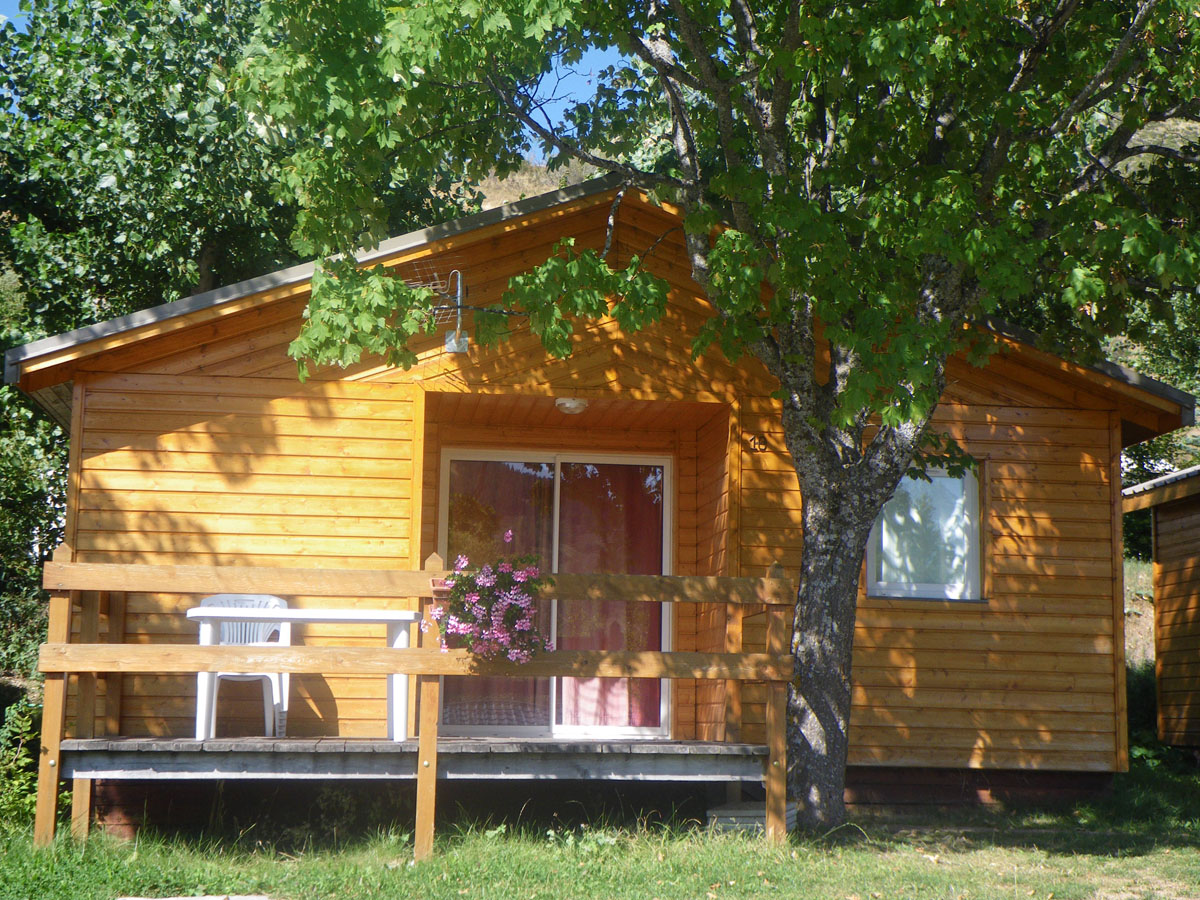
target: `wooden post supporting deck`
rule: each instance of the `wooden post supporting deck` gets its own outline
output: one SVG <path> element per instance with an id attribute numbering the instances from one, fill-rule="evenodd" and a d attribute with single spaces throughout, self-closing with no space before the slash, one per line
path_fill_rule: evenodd
<path id="1" fill-rule="evenodd" d="M 433 851 L 434 823 L 436 803 L 437 755 L 437 738 L 440 701 L 440 676 L 418 676 L 417 683 L 419 710 L 417 775 L 417 802 L 414 841 L 414 859 L 419 862 L 430 857 Z M 443 567 L 443 560 L 436 552 L 427 558 L 424 564 L 425 571 L 440 571 Z"/>
<path id="2" fill-rule="evenodd" d="M 96 696 L 97 680 L 95 672 L 80 672 L 77 676 L 77 689 L 75 737 L 90 738 L 95 735 Z M 90 825 L 92 806 L 92 783 L 90 779 L 72 779 L 71 829 L 72 836 L 78 840 L 86 840 Z M 94 644 L 99 640 L 100 597 L 95 593 L 83 593 L 81 599 L 79 642 L 85 644 Z"/>
<path id="3" fill-rule="evenodd" d="M 741 681 L 727 679 L 724 683 L 725 695 L 725 714 L 723 739 L 728 742 L 737 742 L 741 740 L 742 711 L 742 698 Z M 743 649 L 743 630 L 744 606 L 740 604 L 726 603 L 725 644 L 724 649 L 726 653 L 741 653 Z M 732 803 L 741 802 L 743 788 L 741 782 L 728 782 L 726 786 L 726 801 Z"/>
<path id="4" fill-rule="evenodd" d="M 786 719 L 787 682 L 769 682 L 767 688 L 767 698 L 765 722 L 768 756 L 765 767 L 764 780 L 766 796 L 766 835 L 771 842 L 780 843 L 786 840 L 787 768 Z M 781 656 L 788 651 L 787 621 L 784 607 L 767 607 L 767 653 L 774 656 Z M 781 568 L 775 563 L 768 572 L 768 577 L 784 577 Z"/>
<path id="5" fill-rule="evenodd" d="M 726 701 L 725 705 L 724 740 L 731 742 L 741 741 L 742 709 L 741 681 L 730 680 L 725 682 Z M 743 629 L 744 605 L 727 602 L 726 607 L 724 652 L 736 654 L 743 652 Z"/>
<path id="6" fill-rule="evenodd" d="M 44 683 L 43 720 L 35 814 L 34 846 L 43 847 L 53 842 L 58 809 L 60 748 L 65 726 L 67 673 L 46 673 Z M 48 642 L 69 642 L 72 592 L 51 594 L 49 602 Z"/>
<path id="7" fill-rule="evenodd" d="M 105 706 L 104 735 L 117 736 L 121 734 L 121 712 L 123 685 L 123 676 L 119 673 L 108 673 L 101 676 L 105 683 Z M 125 632 L 126 596 L 124 592 L 110 592 L 108 596 L 108 607 L 107 642 L 111 644 L 124 644 Z"/>
<path id="8" fill-rule="evenodd" d="M 440 703 L 440 676 L 418 676 L 420 719 L 418 738 L 417 799 L 414 844 L 414 858 L 418 862 L 429 858 L 433 853 L 434 823 L 436 801 L 438 712 Z"/>

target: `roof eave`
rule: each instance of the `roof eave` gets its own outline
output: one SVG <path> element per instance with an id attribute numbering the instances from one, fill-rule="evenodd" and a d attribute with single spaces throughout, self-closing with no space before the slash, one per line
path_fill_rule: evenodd
<path id="1" fill-rule="evenodd" d="M 1195 466 L 1168 474 L 1122 489 L 1123 512 L 1127 513 L 1156 506 L 1166 502 L 1193 496 L 1200 493 L 1200 466 Z"/>
<path id="2" fill-rule="evenodd" d="M 315 262 L 308 262 L 75 330 L 14 347 L 4 353 L 4 383 L 14 384 L 20 379 L 22 366 L 27 361 L 217 306 L 270 290 L 300 284 L 311 279 L 315 269 Z M 583 183 L 497 207 L 388 239 L 375 248 L 355 253 L 359 264 L 368 264 L 389 258 L 408 249 L 487 226 L 498 224 L 612 190 L 621 184 L 621 178 L 607 175 Z"/>
<path id="3" fill-rule="evenodd" d="M 1122 365 L 1105 359 L 1091 364 L 1075 364 L 1177 405 L 1180 410 L 1180 421 L 1176 427 L 1187 427 L 1195 424 L 1195 410 L 1197 399 L 1194 395 Z M 978 324 L 998 334 L 1038 350 L 1038 337 L 1034 332 L 1004 320 L 991 316 L 978 319 Z"/>

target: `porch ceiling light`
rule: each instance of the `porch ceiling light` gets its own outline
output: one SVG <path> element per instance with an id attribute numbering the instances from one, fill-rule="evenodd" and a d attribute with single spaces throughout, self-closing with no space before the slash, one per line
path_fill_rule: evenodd
<path id="1" fill-rule="evenodd" d="M 555 406 L 561 413 L 573 415 L 582 413 L 588 407 L 588 400 L 584 398 L 562 397 L 555 399 Z"/>

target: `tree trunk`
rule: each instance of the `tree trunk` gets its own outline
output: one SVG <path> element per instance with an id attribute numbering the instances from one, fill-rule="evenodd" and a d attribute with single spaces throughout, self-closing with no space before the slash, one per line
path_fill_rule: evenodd
<path id="1" fill-rule="evenodd" d="M 192 293 L 203 293 L 216 287 L 214 268 L 217 261 L 217 254 L 215 244 L 210 241 L 205 241 L 201 246 L 197 258 L 198 279 Z"/>
<path id="2" fill-rule="evenodd" d="M 859 495 L 842 484 L 826 484 L 823 491 L 811 483 L 803 495 L 804 539 L 792 650 L 798 664 L 788 701 L 789 792 L 799 803 L 797 823 L 807 829 L 827 828 L 845 820 L 844 791 L 851 695 L 851 660 L 858 590 L 865 551 L 874 519 Z"/>

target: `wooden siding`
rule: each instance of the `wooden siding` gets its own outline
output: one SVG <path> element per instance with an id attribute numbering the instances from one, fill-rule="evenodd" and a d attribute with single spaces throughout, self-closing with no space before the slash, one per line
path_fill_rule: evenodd
<path id="1" fill-rule="evenodd" d="M 1158 505 L 1154 510 L 1154 555 L 1153 574 L 1155 601 L 1155 626 L 1158 730 L 1160 739 L 1169 744 L 1200 747 L 1200 538 L 1200 497 L 1189 497 Z"/>
<path id="2" fill-rule="evenodd" d="M 299 383 L 294 379 L 141 374 L 94 375 L 83 382 L 73 541 L 76 561 L 289 566 L 300 556 L 308 565 L 374 568 L 420 567 L 410 553 L 414 389 L 409 386 Z M 288 731 L 297 735 L 328 733 L 361 736 L 381 734 L 385 715 L 383 682 L 377 678 L 295 678 Z M 188 735 L 194 722 L 194 683 L 191 679 L 131 677 L 121 684 L 119 727 L 127 735 Z M 130 593 L 123 598 L 122 622 L 107 617 L 112 640 L 195 644 L 196 631 L 182 616 L 195 597 Z M 259 686 L 231 684 L 222 688 L 222 727 L 243 731 L 262 727 Z M 300 631 L 304 644 L 377 644 L 384 640 L 381 627 L 311 626 Z M 95 714 L 100 721 L 111 708 L 103 688 Z M 288 598 L 297 607 L 313 602 L 311 597 Z"/>
<path id="3" fill-rule="evenodd" d="M 1113 771 L 1120 768 L 1116 698 L 1122 656 L 1114 644 L 1112 531 L 1115 506 L 1109 412 L 1011 405 L 980 405 L 987 382 L 980 371 L 962 368 L 935 421 L 982 462 L 984 532 L 990 549 L 983 562 L 987 595 L 982 603 L 860 597 L 854 656 L 850 764 Z M 778 562 L 794 572 L 801 549 L 799 492 L 772 400 L 744 401 L 743 432 L 764 435 L 767 449 L 742 451 L 740 558 L 744 571 Z M 753 740 L 762 736 L 764 688 L 743 687 L 744 737 Z M 764 638 L 761 618 L 746 621 L 746 639 L 758 647 Z M 1054 402 L 1028 384 L 1019 393 L 1024 401 Z M 956 394 L 966 384 L 970 402 Z"/>
<path id="4" fill-rule="evenodd" d="M 729 575 L 728 564 L 732 508 L 729 448 L 732 424 L 731 413 L 715 417 L 697 432 L 697 519 L 707 527 L 697 530 L 698 574 Z M 727 688 L 721 681 L 694 682 L 695 729 L 693 737 L 703 740 L 725 739 Z M 726 650 L 726 609 L 707 605 L 690 610 L 692 621 L 691 639 L 695 649 L 716 652 Z M 676 687 L 678 699 L 687 684 L 682 682 Z"/>
<path id="5" fill-rule="evenodd" d="M 444 446 L 669 454 L 676 463 L 675 572 L 756 576 L 776 561 L 795 574 L 801 553 L 800 492 L 783 440 L 773 379 L 752 360 L 732 365 L 713 349 L 693 361 L 689 338 L 708 309 L 690 278 L 675 219 L 644 204 L 623 205 L 613 248 L 618 262 L 655 245 L 644 264 L 671 283 L 670 305 L 662 324 L 628 335 L 610 321 L 579 324 L 570 361 L 550 360 L 521 325 L 508 342 L 447 355 L 440 333 L 418 341 L 418 364 L 407 373 L 372 362 L 319 372 L 301 386 L 285 350 L 298 328 L 305 292 L 115 348 L 79 372 L 74 403 L 80 431 L 67 530 L 78 560 L 142 562 L 182 561 L 285 565 L 299 554 L 310 564 L 408 567 L 436 550 L 440 457 Z M 947 395 L 937 421 L 982 462 L 986 596 L 981 604 L 860 597 L 850 758 L 852 764 L 1110 771 L 1122 767 L 1119 622 L 1115 621 L 1113 398 L 1009 346 L 982 369 L 951 360 Z M 471 304 L 494 302 L 510 276 L 545 258 L 562 234 L 575 234 L 581 247 L 602 245 L 608 203 L 412 250 L 394 262 L 400 272 L 416 259 L 465 270 Z M 296 734 L 382 734 L 384 684 L 372 679 L 298 679 L 289 730 Z M 188 734 L 194 709 L 193 684 L 131 675 L 112 704 L 101 681 L 95 714 L 129 734 Z M 743 740 L 762 738 L 766 686 L 746 685 L 736 697 L 723 685 L 680 682 L 676 687 L 674 736 L 708 738 L 740 726 Z M 131 594 L 99 618 L 114 640 L 192 643 L 196 635 L 181 617 L 185 598 Z M 725 650 L 726 610 L 712 609 L 676 619 L 678 649 Z M 222 691 L 240 727 L 257 728 L 258 696 L 235 685 Z M 303 632 L 306 644 L 380 641 L 377 633 L 332 626 Z M 751 613 L 742 620 L 739 641 L 748 651 L 766 647 L 765 616 Z M 584 414 L 565 418 L 552 403 L 560 395 L 588 398 Z"/>

